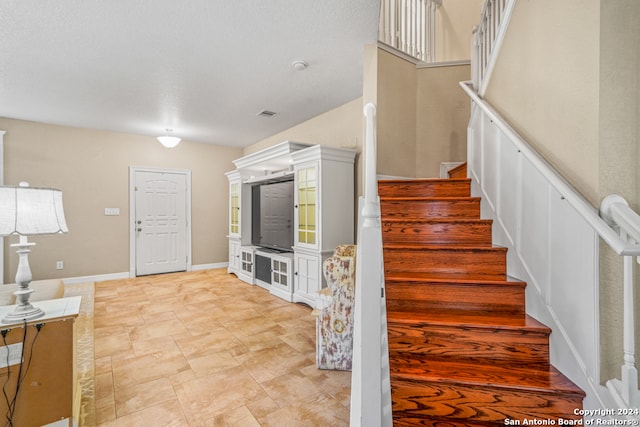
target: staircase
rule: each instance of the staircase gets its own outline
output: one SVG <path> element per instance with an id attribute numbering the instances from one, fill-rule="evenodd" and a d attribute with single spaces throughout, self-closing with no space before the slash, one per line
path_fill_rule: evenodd
<path id="1" fill-rule="evenodd" d="M 506 249 L 492 246 L 491 220 L 480 220 L 480 198 L 470 197 L 470 180 L 465 178 L 414 180 L 397 180 L 379 181 L 383 237 L 393 418 L 395 426 L 437 426 L 548 425 L 550 420 L 580 420 L 573 410 L 582 408 L 583 392 L 549 363 L 549 329 L 525 313 L 525 283 L 508 278 L 506 274 Z M 467 175 L 461 166 L 454 174 Z M 532 424 L 539 421 L 547 424 Z"/>

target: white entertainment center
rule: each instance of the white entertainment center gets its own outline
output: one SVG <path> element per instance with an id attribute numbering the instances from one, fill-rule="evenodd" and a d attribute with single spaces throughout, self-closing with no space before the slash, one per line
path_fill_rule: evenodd
<path id="1" fill-rule="evenodd" d="M 318 290 L 325 286 L 321 265 L 338 244 L 354 243 L 354 168 L 356 151 L 290 141 L 286 141 L 233 161 L 236 169 L 226 174 L 229 182 L 229 258 L 228 271 L 247 283 L 261 286 L 275 295 L 288 301 L 305 303 L 314 308 Z M 292 182 L 292 189 L 278 189 L 265 201 L 260 196 L 271 184 Z M 265 209 L 270 209 L 268 214 L 264 214 Z"/>

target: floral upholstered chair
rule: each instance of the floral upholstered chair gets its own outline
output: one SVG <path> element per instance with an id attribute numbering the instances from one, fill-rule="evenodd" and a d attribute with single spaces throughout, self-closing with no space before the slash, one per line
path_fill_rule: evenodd
<path id="1" fill-rule="evenodd" d="M 319 369 L 351 370 L 352 364 L 353 340 L 353 315 L 355 295 L 355 277 L 356 245 L 340 245 L 335 250 L 333 256 L 325 260 L 323 264 L 323 272 L 328 286 L 319 292 L 316 327 L 317 331 L 317 341 L 316 364 Z"/>

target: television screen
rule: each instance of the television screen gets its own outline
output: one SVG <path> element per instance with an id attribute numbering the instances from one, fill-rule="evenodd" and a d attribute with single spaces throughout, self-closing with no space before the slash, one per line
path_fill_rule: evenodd
<path id="1" fill-rule="evenodd" d="M 294 243 L 294 223 L 294 184 L 293 180 L 256 185 L 252 189 L 252 245 L 260 246 L 280 250 L 291 251 Z"/>

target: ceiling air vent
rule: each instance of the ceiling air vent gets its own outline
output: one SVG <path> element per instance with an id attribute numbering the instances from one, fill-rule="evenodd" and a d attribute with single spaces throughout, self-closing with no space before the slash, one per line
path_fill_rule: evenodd
<path id="1" fill-rule="evenodd" d="M 256 115 L 259 116 L 267 118 L 270 118 L 276 115 L 277 113 L 272 111 L 266 110 L 262 110 Z"/>

